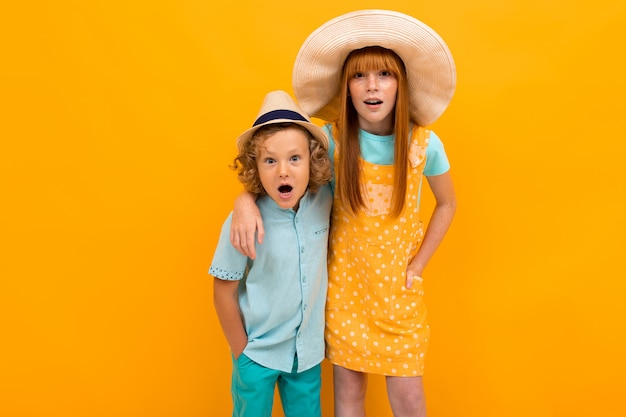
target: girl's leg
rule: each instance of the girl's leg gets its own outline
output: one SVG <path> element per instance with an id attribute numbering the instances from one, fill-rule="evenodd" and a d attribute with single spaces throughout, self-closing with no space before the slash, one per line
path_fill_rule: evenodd
<path id="1" fill-rule="evenodd" d="M 335 365 L 334 364 L 333 369 L 334 395 L 334 417 L 365 417 L 365 397 L 367 386 L 367 374 L 351 370 Z"/>
<path id="2" fill-rule="evenodd" d="M 272 412 L 275 384 L 280 372 L 262 366 L 251 360 L 242 353 L 236 361 L 233 357 L 233 369 L 231 390 L 233 402 L 233 417 L 270 417 Z"/>
<path id="3" fill-rule="evenodd" d="M 282 373 L 278 380 L 278 387 L 285 417 L 321 417 L 320 393 L 321 389 L 321 364 L 303 372 L 297 374 L 297 359 L 294 363 L 294 370 L 290 373 Z"/>
<path id="4" fill-rule="evenodd" d="M 388 396 L 394 417 L 426 417 L 426 409 L 424 393 L 422 381 L 422 377 L 397 377 L 387 376 L 386 381 Z"/>

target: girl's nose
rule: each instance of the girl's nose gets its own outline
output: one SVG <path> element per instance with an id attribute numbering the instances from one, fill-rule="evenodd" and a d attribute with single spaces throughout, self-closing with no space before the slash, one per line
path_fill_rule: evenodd
<path id="1" fill-rule="evenodd" d="M 377 90 L 378 84 L 378 80 L 376 76 L 377 75 L 371 74 L 369 76 L 368 74 L 367 84 L 368 90 Z"/>

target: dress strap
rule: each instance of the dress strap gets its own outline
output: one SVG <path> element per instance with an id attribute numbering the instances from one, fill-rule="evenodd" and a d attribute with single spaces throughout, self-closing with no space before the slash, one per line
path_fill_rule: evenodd
<path id="1" fill-rule="evenodd" d="M 412 130 L 412 137 L 409 149 L 409 155 L 408 157 L 412 167 L 414 168 L 424 162 L 426 158 L 426 149 L 427 149 L 430 137 L 430 130 L 418 126 L 414 126 Z"/>

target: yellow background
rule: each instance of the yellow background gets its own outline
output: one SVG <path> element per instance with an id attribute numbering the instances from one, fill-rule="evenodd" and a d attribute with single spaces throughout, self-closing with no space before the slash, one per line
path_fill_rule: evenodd
<path id="1" fill-rule="evenodd" d="M 625 351 L 626 236 L 625 206 L 626 152 L 624 123 L 626 3 L 616 0 L 341 1 L 293 2 L 159 0 L 57 1 L 4 2 L 0 16 L 0 198 L 0 416 L 163 417 L 227 416 L 230 412 L 230 357 L 212 306 L 211 278 L 206 274 L 221 224 L 241 188 L 228 166 L 234 155 L 234 137 L 252 123 L 264 94 L 271 89 L 291 90 L 291 68 L 300 44 L 314 28 L 331 18 L 354 9 L 382 7 L 412 14 L 436 29 L 449 44 L 458 65 L 458 89 L 449 109 L 433 127 L 446 144 L 458 193 L 459 212 L 447 238 L 425 274 L 432 338 L 424 380 L 430 417 L 626 416 Z M 382 379 L 372 377 L 368 394 L 369 415 L 391 416 Z M 332 382 L 325 362 L 323 385 L 324 416 L 332 415 Z"/>

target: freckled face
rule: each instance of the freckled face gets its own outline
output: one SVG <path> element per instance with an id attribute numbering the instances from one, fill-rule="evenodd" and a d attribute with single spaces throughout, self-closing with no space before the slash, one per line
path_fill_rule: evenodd
<path id="1" fill-rule="evenodd" d="M 262 185 L 269 196 L 283 209 L 292 208 L 297 211 L 299 202 L 308 187 L 310 172 L 310 159 L 309 140 L 305 133 L 296 128 L 287 128 L 266 138 L 257 155 L 257 167 Z"/>
<path id="2" fill-rule="evenodd" d="M 376 70 L 357 73 L 348 81 L 348 87 L 353 104 L 358 114 L 359 123 L 361 128 L 373 134 L 380 135 L 387 135 L 393 133 L 393 119 L 397 93 L 398 83 L 397 79 L 393 73 L 385 70 Z"/>

